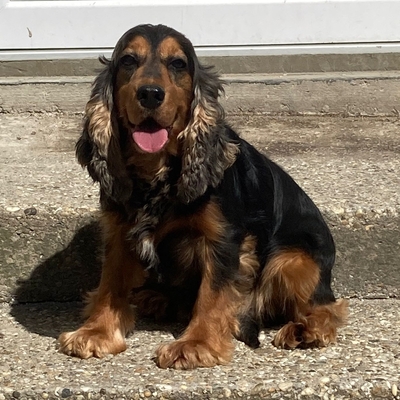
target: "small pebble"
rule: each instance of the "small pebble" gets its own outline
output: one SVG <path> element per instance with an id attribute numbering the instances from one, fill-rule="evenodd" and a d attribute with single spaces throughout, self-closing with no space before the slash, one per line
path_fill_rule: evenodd
<path id="1" fill-rule="evenodd" d="M 357 209 L 356 214 L 355 212 L 356 217 L 360 217 L 364 216 L 363 210 L 361 209 Z"/>
<path id="2" fill-rule="evenodd" d="M 394 397 L 396 397 L 398 393 L 398 389 L 396 384 L 394 384 L 391 386 L 391 390 Z"/>
<path id="3" fill-rule="evenodd" d="M 24 214 L 28 216 L 32 216 L 37 214 L 37 209 L 34 207 L 29 207 L 24 210 Z"/>
<path id="4" fill-rule="evenodd" d="M 61 398 L 67 398 L 71 396 L 72 394 L 71 390 L 67 388 L 64 388 L 61 393 Z"/>
<path id="5" fill-rule="evenodd" d="M 278 386 L 281 391 L 286 391 L 292 388 L 293 384 L 290 382 L 283 382 L 278 385 Z"/>
<path id="6" fill-rule="evenodd" d="M 11 212 L 16 212 L 20 210 L 20 208 L 16 206 L 8 206 L 10 207 L 6 207 L 6 211 Z"/>
<path id="7" fill-rule="evenodd" d="M 308 396 L 312 395 L 314 394 L 314 390 L 312 388 L 308 387 L 306 387 L 301 393 L 301 395 Z"/>
<path id="8" fill-rule="evenodd" d="M 345 212 L 344 208 L 339 207 L 337 208 L 333 208 L 333 212 L 336 214 L 341 215 L 343 215 Z"/>
<path id="9" fill-rule="evenodd" d="M 227 388 L 224 388 L 224 395 L 227 399 L 228 398 L 231 396 L 231 390 Z"/>

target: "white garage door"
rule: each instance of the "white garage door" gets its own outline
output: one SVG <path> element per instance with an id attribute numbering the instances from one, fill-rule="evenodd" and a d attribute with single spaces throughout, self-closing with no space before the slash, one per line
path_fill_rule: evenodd
<path id="1" fill-rule="evenodd" d="M 63 58 L 81 58 L 96 57 L 100 53 L 108 55 L 122 33 L 133 26 L 142 23 L 165 23 L 186 34 L 196 46 L 200 55 L 255 55 L 312 53 L 397 52 L 400 48 L 400 0 L 185 0 L 108 0 L 88 1 L 84 0 L 64 1 L 51 0 L 37 1 L 0 0 L 0 60 Z"/>

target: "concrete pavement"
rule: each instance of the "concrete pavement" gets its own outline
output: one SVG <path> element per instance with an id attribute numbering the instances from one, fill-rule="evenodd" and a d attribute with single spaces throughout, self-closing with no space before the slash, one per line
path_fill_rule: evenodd
<path id="1" fill-rule="evenodd" d="M 152 360 L 155 348 L 160 343 L 172 340 L 177 331 L 177 326 L 154 325 L 148 322 L 141 322 L 134 333 L 128 339 L 128 351 L 114 357 L 84 360 L 68 357 L 57 352 L 55 339 L 61 330 L 76 328 L 79 324 L 79 306 L 75 303 L 49 303 L 0 306 L 1 332 L 3 337 L 0 341 L 0 398 L 9 400 L 32 399 L 44 400 L 51 399 L 101 400 L 116 399 L 255 399 L 398 399 L 400 362 L 399 333 L 400 308 L 397 300 L 355 300 L 351 300 L 351 315 L 348 326 L 341 329 L 337 344 L 323 349 L 288 351 L 274 348 L 270 343 L 276 330 L 263 331 L 261 335 L 261 347 L 254 351 L 237 341 L 233 360 L 229 365 L 191 371 L 162 370 L 157 368 Z"/>

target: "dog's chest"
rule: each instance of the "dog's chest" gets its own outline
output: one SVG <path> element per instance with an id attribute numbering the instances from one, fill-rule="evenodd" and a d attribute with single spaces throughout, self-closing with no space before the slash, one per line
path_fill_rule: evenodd
<path id="1" fill-rule="evenodd" d="M 178 219 L 183 220 L 179 217 L 180 209 L 187 207 L 177 202 L 176 189 L 176 178 L 168 175 L 167 179 L 156 181 L 151 184 L 139 180 L 135 183 L 132 195 L 128 205 L 125 206 L 131 222 L 132 220 L 132 227 L 129 231 L 128 238 L 133 244 L 141 260 L 145 263 L 148 268 L 155 268 L 159 263 L 159 258 L 157 252 L 156 246 L 162 241 L 162 237 L 166 235 L 173 227 Z"/>

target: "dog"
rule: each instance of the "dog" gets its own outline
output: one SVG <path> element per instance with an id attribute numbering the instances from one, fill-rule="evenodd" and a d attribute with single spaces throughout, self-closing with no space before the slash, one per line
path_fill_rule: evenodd
<path id="1" fill-rule="evenodd" d="M 284 170 L 240 137 L 227 123 L 219 99 L 223 86 L 218 74 L 199 62 L 192 44 L 184 35 L 164 25 L 139 25 L 126 32 L 117 43 L 111 59 L 101 58 L 104 67 L 94 82 L 91 97 L 86 106 L 83 131 L 76 145 L 77 160 L 100 186 L 101 223 L 104 234 L 104 259 L 99 287 L 87 297 L 86 322 L 76 331 L 62 333 L 59 338 L 60 351 L 83 359 L 120 353 L 126 349 L 125 336 L 134 328 L 135 314 L 163 318 L 188 318 L 187 327 L 176 341 L 160 345 L 155 354 L 155 363 L 162 368 L 190 369 L 228 363 L 232 356 L 235 338 L 254 348 L 259 346 L 259 332 L 265 326 L 278 323 L 284 324 L 273 339 L 274 346 L 290 349 L 300 347 L 325 346 L 336 340 L 338 328 L 345 323 L 348 307 L 347 300 L 336 300 L 331 288 L 331 274 L 335 259 L 335 245 L 329 229 L 316 205 Z"/>

